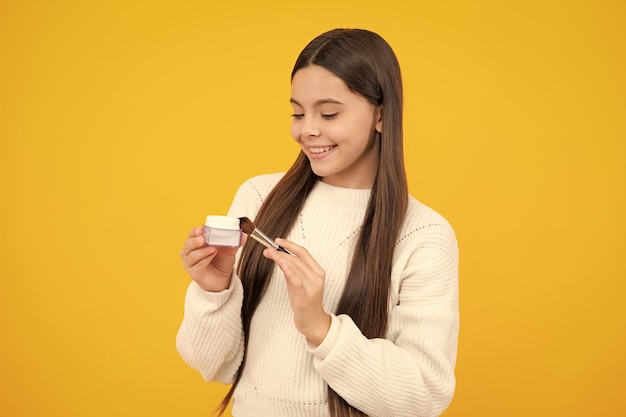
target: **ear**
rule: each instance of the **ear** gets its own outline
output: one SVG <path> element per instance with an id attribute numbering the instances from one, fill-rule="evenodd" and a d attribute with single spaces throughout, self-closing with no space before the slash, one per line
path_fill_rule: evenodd
<path id="1" fill-rule="evenodd" d="M 382 133 L 382 106 L 377 106 L 375 112 L 375 117 L 377 121 L 375 126 L 375 130 L 379 133 Z"/>

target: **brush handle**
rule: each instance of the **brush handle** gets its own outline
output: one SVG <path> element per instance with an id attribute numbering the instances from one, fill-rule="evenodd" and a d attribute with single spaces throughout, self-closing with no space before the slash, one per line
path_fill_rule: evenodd
<path id="1" fill-rule="evenodd" d="M 286 249 L 281 246 L 277 246 L 279 247 L 275 250 L 282 252 L 293 255 L 293 253 L 292 253 Z"/>
<path id="2" fill-rule="evenodd" d="M 278 251 L 293 255 L 291 252 L 275 243 L 274 241 L 259 230 L 255 229 L 250 236 L 268 248 L 271 247 Z"/>

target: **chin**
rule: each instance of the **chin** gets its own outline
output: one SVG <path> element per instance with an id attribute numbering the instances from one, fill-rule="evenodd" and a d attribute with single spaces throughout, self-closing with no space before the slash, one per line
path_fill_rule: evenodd
<path id="1" fill-rule="evenodd" d="M 327 170 L 321 168 L 315 164 L 313 163 L 310 164 L 312 170 L 314 174 L 321 178 L 323 178 L 332 174 Z"/>

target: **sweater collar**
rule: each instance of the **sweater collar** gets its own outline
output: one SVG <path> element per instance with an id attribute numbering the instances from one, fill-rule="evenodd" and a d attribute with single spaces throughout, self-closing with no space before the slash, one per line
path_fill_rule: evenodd
<path id="1" fill-rule="evenodd" d="M 356 189 L 339 187 L 325 183 L 319 179 L 311 192 L 310 196 L 314 196 L 316 200 L 333 207 L 337 209 L 362 209 L 367 206 L 371 193 L 371 189 Z"/>

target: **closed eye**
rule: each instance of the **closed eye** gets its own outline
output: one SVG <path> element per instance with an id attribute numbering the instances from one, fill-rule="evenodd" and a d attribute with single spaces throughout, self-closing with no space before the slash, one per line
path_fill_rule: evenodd
<path id="1" fill-rule="evenodd" d="M 302 119 L 304 116 L 304 114 L 297 114 L 295 113 L 290 116 L 294 118 L 295 119 Z"/>
<path id="2" fill-rule="evenodd" d="M 334 113 L 330 114 L 322 114 L 322 117 L 325 119 L 330 120 L 335 118 L 338 114 L 339 113 Z"/>

